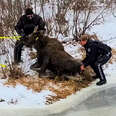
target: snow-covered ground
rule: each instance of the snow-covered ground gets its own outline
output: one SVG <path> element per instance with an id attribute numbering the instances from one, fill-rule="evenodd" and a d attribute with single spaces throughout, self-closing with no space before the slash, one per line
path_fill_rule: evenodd
<path id="1" fill-rule="evenodd" d="M 34 92 L 31 90 L 27 90 L 27 88 L 21 85 L 16 85 L 16 87 L 6 86 L 4 84 L 5 80 L 0 80 L 0 100 L 5 100 L 5 102 L 0 102 L 0 107 L 5 106 L 15 105 L 20 106 L 32 106 L 36 105 L 41 106 L 39 107 L 45 106 L 46 97 L 50 95 L 52 95 L 55 94 L 50 91 L 46 90 L 39 92 L 41 93 Z M 116 50 L 116 40 L 115 42 L 116 36 L 115 26 L 116 24 L 116 18 L 111 15 L 107 14 L 109 15 L 105 18 L 105 20 L 104 24 L 99 25 L 92 29 L 91 32 L 92 33 L 96 33 L 100 39 L 101 40 L 103 41 L 113 48 L 115 48 Z M 116 77 L 115 79 L 116 71 L 116 62 L 113 62 L 113 64 L 108 64 L 104 66 L 104 71 L 106 75 L 106 77 L 108 81 L 107 85 L 104 86 L 107 86 L 114 83 L 115 85 L 116 81 Z M 74 57 L 78 58 L 82 58 L 81 57 L 78 50 L 78 43 L 77 46 L 74 46 L 70 44 L 69 44 L 65 46 L 65 50 L 69 53 Z M 93 87 L 91 86 L 96 86 L 94 82 L 89 88 Z M 114 39 L 111 39 L 112 38 Z"/>
<path id="2" fill-rule="evenodd" d="M 48 90 L 44 90 L 39 93 L 36 93 L 31 90 L 26 90 L 28 89 L 24 86 L 20 85 L 20 84 L 15 87 L 7 86 L 3 86 L 3 80 L 1 80 L 0 83 L 0 100 L 5 100 L 4 102 L 0 102 L 0 107 L 3 106 L 13 105 L 24 106 L 31 106 L 31 107 L 36 104 L 37 105 L 41 107 L 45 105 L 46 101 L 46 97 L 49 95 L 53 95 L 53 93 L 52 92 Z"/>

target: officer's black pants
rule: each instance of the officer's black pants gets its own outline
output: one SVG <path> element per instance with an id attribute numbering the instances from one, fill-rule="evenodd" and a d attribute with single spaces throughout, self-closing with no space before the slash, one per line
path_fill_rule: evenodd
<path id="1" fill-rule="evenodd" d="M 18 40 L 18 42 L 17 40 L 14 48 L 14 61 L 18 63 L 21 61 L 21 54 L 23 46 L 24 45 L 22 40 Z"/>
<path id="2" fill-rule="evenodd" d="M 109 53 L 103 56 L 98 57 L 97 61 L 94 63 L 90 65 L 93 69 L 96 74 L 97 77 L 101 80 L 106 80 L 105 75 L 103 71 L 102 66 L 103 65 L 110 59 L 112 55 L 111 56 L 111 52 L 107 52 Z"/>

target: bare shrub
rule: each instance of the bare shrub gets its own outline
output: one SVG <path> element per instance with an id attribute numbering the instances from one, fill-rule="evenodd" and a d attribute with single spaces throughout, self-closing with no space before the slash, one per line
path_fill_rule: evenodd
<path id="1" fill-rule="evenodd" d="M 24 9 L 26 5 L 27 4 L 25 0 L 24 1 L 22 0 L 14 0 L 16 1 L 12 0 L 1 0 L 0 3 L 0 14 L 1 12 L 0 21 L 1 21 L 0 26 L 1 30 L 0 28 L 0 36 L 14 36 L 15 34 L 14 27 L 16 24 L 18 20 L 22 14 Z M 1 50 L 0 48 L 0 54 L 5 56 L 6 61 L 5 59 L 4 63 L 6 63 L 7 67 L 7 72 L 6 69 L 2 69 L 2 71 L 5 77 L 6 77 L 7 74 L 7 77 L 18 78 L 24 75 L 24 73 L 22 69 L 17 67 L 13 65 L 13 53 L 12 53 L 14 48 L 14 44 L 16 40 L 11 39 L 7 40 L 6 38 L 1 40 L 0 41 L 3 41 L 1 45 L 0 46 Z"/>

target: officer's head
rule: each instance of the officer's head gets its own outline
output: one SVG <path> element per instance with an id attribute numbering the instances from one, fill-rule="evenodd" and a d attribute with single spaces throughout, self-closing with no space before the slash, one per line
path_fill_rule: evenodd
<path id="1" fill-rule="evenodd" d="M 88 34 L 84 34 L 83 36 L 82 34 L 79 40 L 78 39 L 79 43 L 80 44 L 83 46 L 86 44 L 89 38 L 89 35 Z"/>
<path id="2" fill-rule="evenodd" d="M 33 17 L 33 13 L 34 15 L 33 10 L 33 9 L 29 7 L 25 9 L 25 14 L 26 16 L 30 21 Z"/>

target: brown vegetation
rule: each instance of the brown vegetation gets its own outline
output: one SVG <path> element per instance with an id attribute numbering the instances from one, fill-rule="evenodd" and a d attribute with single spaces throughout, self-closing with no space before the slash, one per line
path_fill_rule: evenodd
<path id="1" fill-rule="evenodd" d="M 79 80 L 77 81 L 71 80 L 63 81 L 55 80 L 48 78 L 38 78 L 37 76 L 33 77 L 28 76 L 26 77 L 22 77 L 17 79 L 9 78 L 7 82 L 4 84 L 7 86 L 14 86 L 14 87 L 18 84 L 19 84 L 23 85 L 27 87 L 27 89 L 31 89 L 35 92 L 41 92 L 43 90 L 49 90 L 56 94 L 55 95 L 47 97 L 46 100 L 46 104 L 51 104 L 55 102 L 61 100 L 59 99 L 63 99 L 72 94 L 74 94 L 78 91 L 79 91 L 83 88 L 88 87 L 92 80 L 90 74 L 90 73 L 89 71 L 88 75 L 89 73 L 88 77 L 84 77 L 83 76 L 83 80 Z M 72 77 L 75 78 L 77 77 Z M 85 75 L 87 76 L 87 74 Z"/>

